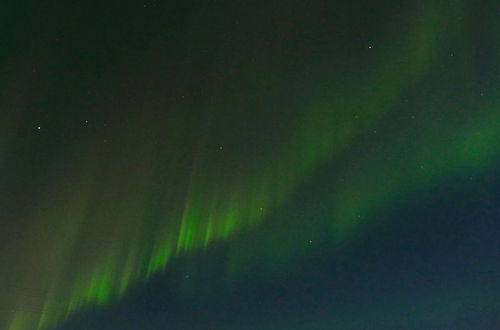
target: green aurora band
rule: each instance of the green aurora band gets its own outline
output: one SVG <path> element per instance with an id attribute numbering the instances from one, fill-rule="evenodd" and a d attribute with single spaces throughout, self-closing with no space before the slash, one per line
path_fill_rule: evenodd
<path id="1" fill-rule="evenodd" d="M 181 106 L 173 105 L 172 122 L 160 125 L 149 137 L 162 141 L 162 150 L 151 144 L 140 145 L 143 141 L 125 141 L 123 150 L 88 150 L 78 157 L 72 168 L 58 175 L 44 187 L 26 232 L 25 245 L 19 248 L 24 263 L 39 265 L 30 295 L 24 294 L 22 287 L 1 298 L 14 302 L 16 311 L 7 322 L 6 330 L 15 330 L 52 328 L 80 310 L 92 305 L 105 306 L 126 294 L 130 287 L 147 280 L 167 267 L 171 259 L 209 248 L 214 242 L 225 242 L 263 226 L 270 212 L 285 206 L 302 186 L 314 177 L 321 166 L 339 161 L 348 154 L 352 146 L 372 134 L 384 135 L 381 131 L 375 132 L 386 115 L 391 115 L 410 91 L 435 77 L 443 45 L 462 31 L 462 27 L 453 17 L 466 16 L 463 1 L 422 1 L 411 9 L 412 17 L 370 67 L 351 72 L 355 79 L 337 81 L 319 91 L 303 106 L 302 117 L 284 129 L 287 139 L 279 142 L 266 159 L 240 165 L 237 160 L 214 159 L 213 150 L 225 154 L 227 147 L 220 151 L 209 125 L 200 125 L 198 137 L 189 137 L 192 127 L 177 124 L 186 120 Z M 346 240 L 374 214 L 410 191 L 429 188 L 453 176 L 482 172 L 495 165 L 500 147 L 499 101 L 491 98 L 475 106 L 477 115 L 471 119 L 458 112 L 452 122 L 439 116 L 441 108 L 419 112 L 412 127 L 385 137 L 394 142 L 367 152 L 355 166 L 344 170 L 343 180 L 331 189 L 331 209 L 329 233 L 338 240 Z M 289 259 L 291 264 L 301 262 L 293 251 L 296 241 L 284 239 L 280 247 L 266 251 L 266 258 L 280 260 Z M 0 150 L 7 150 L 15 127 L 20 124 L 13 113 L 2 113 Z M 253 248 L 234 244 L 227 272 L 238 278 L 241 264 Z M 469 104 L 454 104 L 444 97 L 437 104 L 447 109 L 473 106 Z M 113 152 L 119 166 L 100 161 L 107 152 Z M 182 160 L 186 149 L 190 150 L 188 161 Z M 135 105 L 141 109 L 154 105 L 146 103 Z M 20 283 L 26 283 L 26 275 L 20 274 Z M 467 63 L 467 53 L 458 59 Z M 209 123 L 217 118 L 204 118 Z"/>

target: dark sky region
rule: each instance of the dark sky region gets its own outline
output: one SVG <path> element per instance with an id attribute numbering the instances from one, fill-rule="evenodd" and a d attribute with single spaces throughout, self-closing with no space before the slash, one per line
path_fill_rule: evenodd
<path id="1" fill-rule="evenodd" d="M 500 2 L 495 0 L 345 1 L 212 1 L 6 1 L 0 3 L 0 266 L 0 330 L 213 330 L 448 329 L 500 329 Z"/>

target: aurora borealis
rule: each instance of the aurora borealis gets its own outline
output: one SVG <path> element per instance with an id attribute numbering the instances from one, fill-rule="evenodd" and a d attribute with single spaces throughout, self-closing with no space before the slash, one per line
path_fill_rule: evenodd
<path id="1" fill-rule="evenodd" d="M 0 329 L 131 329 L 494 329 L 500 313 L 500 175 L 500 4 L 494 1 L 372 1 L 172 1 L 150 0 L 94 3 L 2 3 L 1 20 L 4 32 L 0 55 L 0 224 L 0 283 Z"/>

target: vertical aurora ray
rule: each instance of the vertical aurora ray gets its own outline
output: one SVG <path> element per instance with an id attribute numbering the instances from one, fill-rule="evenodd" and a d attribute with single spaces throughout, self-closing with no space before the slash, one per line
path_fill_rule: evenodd
<path id="1" fill-rule="evenodd" d="M 283 119 L 286 133 L 270 140 L 270 150 L 256 162 L 241 163 L 238 157 L 225 156 L 231 148 L 219 149 L 221 125 L 216 119 L 224 116 L 226 104 L 202 100 L 186 105 L 180 101 L 150 101 L 149 94 L 117 105 L 148 113 L 157 107 L 169 107 L 167 115 L 157 120 L 141 114 L 120 117 L 116 126 L 90 137 L 80 134 L 92 143 L 83 147 L 73 146 L 82 153 L 67 151 L 70 169 L 60 172 L 48 165 L 52 172 L 37 200 L 35 213 L 26 215 L 32 219 L 20 253 L 24 262 L 15 263 L 14 273 L 26 274 L 25 264 L 37 265 L 37 281 L 33 285 L 38 299 L 34 313 L 27 315 L 25 309 L 30 303 L 18 293 L 13 312 L 5 322 L 8 330 L 40 329 L 51 328 L 88 306 L 102 307 L 124 296 L 130 287 L 150 278 L 165 268 L 171 260 L 192 252 L 209 248 L 216 241 L 229 241 L 239 233 L 258 229 L 265 221 L 269 213 L 286 205 L 301 186 L 313 177 L 321 167 L 348 156 L 351 147 L 360 141 L 366 133 L 376 129 L 409 91 L 425 81 L 438 64 L 446 42 L 459 34 L 463 27 L 454 18 L 465 15 L 463 1 L 422 2 L 406 10 L 412 13 L 406 24 L 369 63 L 369 69 L 357 68 L 355 59 L 343 59 L 350 71 L 350 77 L 335 77 L 303 96 L 303 105 L 290 120 Z M 366 217 L 395 199 L 399 194 L 431 185 L 441 179 L 469 171 L 481 171 L 494 164 L 499 148 L 498 102 L 478 106 L 478 116 L 460 125 L 449 125 L 444 121 L 435 121 L 433 127 L 423 120 L 414 132 L 399 132 L 390 138 L 397 142 L 368 153 L 345 176 L 344 184 L 332 187 L 331 235 L 341 240 L 356 229 L 358 216 Z M 14 128 L 22 122 L 10 114 L 1 121 L 0 151 L 7 152 Z M 232 76 L 219 78 L 214 74 L 211 91 L 231 89 Z M 202 59 L 195 57 L 185 61 L 179 72 L 194 70 Z M 133 94 L 133 88 L 117 82 L 115 95 Z M 195 84 L 186 72 L 186 78 L 175 78 L 182 87 Z M 207 109 L 202 115 L 188 116 L 190 107 Z M 294 257 L 284 243 L 279 257 Z M 407 164 L 418 164 L 414 171 L 406 171 Z M 21 280 L 24 286 L 32 280 L 30 274 Z M 245 140 L 234 143 L 241 149 L 246 147 Z M 284 24 L 275 29 L 279 31 L 292 28 Z M 3 102 L 3 107 L 11 107 L 13 100 Z M 399 155 L 387 165 L 386 160 L 393 155 Z M 55 151 L 52 162 L 57 163 L 58 157 Z M 128 124 L 134 128 L 125 134 Z"/>

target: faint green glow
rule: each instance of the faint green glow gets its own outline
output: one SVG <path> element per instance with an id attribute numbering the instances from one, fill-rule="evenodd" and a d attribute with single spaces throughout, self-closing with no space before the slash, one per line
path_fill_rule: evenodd
<path id="1" fill-rule="evenodd" d="M 359 136 L 373 129 L 395 105 L 407 90 L 417 85 L 437 61 L 442 41 L 457 33 L 457 27 L 452 24 L 452 18 L 463 10 L 463 0 L 439 3 L 424 1 L 415 8 L 415 15 L 408 27 L 367 72 L 354 72 L 358 79 L 344 79 L 341 85 L 327 86 L 321 97 L 310 100 L 300 124 L 268 161 L 244 173 L 203 172 L 205 163 L 210 161 L 208 156 L 199 156 L 188 187 L 183 193 L 155 197 L 154 173 L 164 171 L 155 167 L 152 155 L 145 149 L 137 164 L 123 166 L 136 172 L 123 192 L 108 191 L 108 187 L 99 183 L 98 165 L 86 166 L 81 179 L 87 184 L 77 195 L 55 192 L 63 205 L 69 205 L 70 212 L 45 207 L 47 223 L 57 218 L 65 222 L 60 234 L 67 241 L 63 247 L 69 247 L 83 235 L 83 242 L 76 248 L 92 250 L 76 270 L 65 275 L 65 269 L 73 269 L 72 256 L 65 251 L 59 252 L 60 267 L 51 293 L 44 300 L 44 305 L 38 317 L 38 329 L 50 327 L 88 305 L 102 306 L 125 295 L 130 286 L 151 277 L 166 267 L 172 258 L 197 249 L 205 249 L 213 242 L 228 239 L 239 232 L 262 223 L 269 212 L 285 204 L 298 188 L 311 177 L 320 166 L 340 157 Z M 424 142 L 405 150 L 405 144 L 420 134 L 403 136 L 390 147 L 379 153 L 373 152 L 346 175 L 345 185 L 332 188 L 334 210 L 332 216 L 332 234 L 342 238 L 358 227 L 358 219 L 366 217 L 393 200 L 403 192 L 428 185 L 456 172 L 485 168 L 500 148 L 500 126 L 496 114 L 499 108 L 488 108 L 468 125 L 450 128 L 446 135 L 451 142 L 434 143 L 436 131 L 423 132 Z M 272 252 L 279 261 L 292 254 L 294 240 L 281 241 Z M 11 322 L 9 330 L 31 329 L 33 322 L 20 311 Z M 156 217 L 161 219 L 155 228 L 147 228 L 148 205 L 159 199 Z M 172 133 L 172 143 L 182 141 L 182 133 Z M 89 196 L 95 185 L 98 197 L 93 201 Z M 402 149 L 400 158 L 387 162 L 390 155 L 397 154 Z M 177 162 L 174 151 L 169 164 L 174 169 Z M 121 169 L 116 169 L 119 183 L 123 180 Z M 173 174 L 172 191 L 178 191 Z M 48 193 L 47 201 L 55 197 Z M 178 201 L 174 195 L 184 195 Z M 112 198 L 117 192 L 121 198 Z M 48 277 L 57 272 L 50 270 Z M 414 169 L 408 170 L 409 163 Z"/>
<path id="2" fill-rule="evenodd" d="M 274 208 L 286 201 L 296 188 L 321 164 L 330 160 L 347 147 L 358 133 L 374 125 L 379 119 L 399 98 L 401 93 L 424 74 L 434 58 L 438 48 L 436 40 L 449 31 L 437 29 L 443 22 L 442 18 L 438 20 L 436 14 L 438 8 L 428 3 L 421 6 L 409 35 L 400 41 L 410 46 L 402 53 L 397 51 L 397 58 L 406 58 L 407 62 L 395 62 L 393 57 L 383 58 L 368 76 L 368 80 L 349 85 L 340 90 L 332 89 L 330 96 L 324 100 L 313 100 L 303 119 L 303 123 L 281 152 L 277 152 L 272 163 L 254 173 L 249 173 L 246 180 L 239 180 L 239 186 L 227 186 L 224 190 L 225 183 L 193 179 L 178 229 L 171 227 L 163 231 L 169 233 L 153 243 L 153 249 L 148 256 L 132 261 L 128 259 L 124 266 L 111 263 L 105 267 L 97 267 L 93 275 L 82 274 L 70 300 L 73 306 L 92 304 L 103 305 L 116 296 L 122 295 L 129 285 L 144 277 L 149 277 L 166 266 L 171 257 L 191 250 L 206 247 L 210 242 L 228 238 L 237 231 L 262 220 L 266 210 Z M 359 207 L 355 198 L 347 196 L 349 189 L 344 192 L 341 210 L 353 210 Z M 361 196 L 368 196 L 371 191 L 381 191 L 375 187 L 368 187 L 361 191 Z M 371 86 L 366 93 L 360 94 L 355 85 Z M 352 217 L 340 212 L 334 219 L 341 218 L 352 223 Z M 387 191 L 394 191 L 396 187 L 386 186 Z M 282 245 L 282 254 L 286 254 L 286 245 Z"/>
<path id="3" fill-rule="evenodd" d="M 496 113 L 496 109 L 500 107 L 495 106 L 476 110 L 483 115 L 470 119 L 464 119 L 463 127 L 456 127 L 450 128 L 449 132 L 443 132 L 444 123 L 439 129 L 427 132 L 420 132 L 416 135 L 402 137 L 384 152 L 370 157 L 370 161 L 359 164 L 356 170 L 351 171 L 346 181 L 347 185 L 339 188 L 334 202 L 336 206 L 335 213 L 332 217 L 336 233 L 340 235 L 347 235 L 359 225 L 361 219 L 365 219 L 382 207 L 398 199 L 402 192 L 413 191 L 439 182 L 454 175 L 465 174 L 471 176 L 493 165 L 500 149 L 500 119 Z M 386 161 L 397 152 L 401 155 L 391 162 Z M 412 143 L 418 136 L 419 144 Z"/>
<path id="4" fill-rule="evenodd" d="M 100 266 L 94 266 L 92 275 L 81 273 L 74 289 L 68 288 L 72 293 L 69 302 L 73 310 L 89 304 L 103 305 L 124 293 L 129 285 L 144 277 L 149 277 L 166 266 L 171 257 L 191 250 L 206 247 L 209 242 L 228 238 L 238 230 L 261 221 L 265 215 L 259 210 L 275 208 L 288 199 L 298 185 L 305 181 L 318 166 L 332 159 L 348 146 L 358 133 L 374 125 L 384 112 L 398 100 L 401 93 L 424 74 L 435 56 L 438 46 L 435 40 L 449 31 L 441 31 L 436 27 L 443 22 L 437 19 L 435 5 L 421 5 L 422 13 L 416 17 L 412 34 L 402 41 L 410 45 L 405 54 L 397 53 L 398 58 L 407 58 L 407 62 L 396 63 L 393 57 L 384 58 L 363 81 L 345 87 L 343 91 L 332 89 L 330 96 L 323 100 L 313 100 L 303 119 L 303 123 L 281 152 L 277 152 L 271 165 L 266 165 L 267 169 L 248 174 L 248 179 L 239 180 L 239 185 L 222 188 L 220 183 L 193 178 L 178 230 L 170 226 L 168 236 L 159 237 L 149 255 L 135 261 L 129 261 L 123 265 L 117 264 L 112 259 Z M 350 210 L 360 207 L 348 196 L 338 204 Z M 361 198 L 379 190 L 370 186 L 361 191 Z M 355 85 L 372 86 L 360 95 Z M 287 254 L 286 244 L 282 244 L 281 255 Z M 340 213 L 339 217 L 352 222 L 349 217 Z M 386 186 L 386 190 L 393 191 L 398 187 Z M 50 314 L 58 315 L 58 306 Z M 62 301 L 67 292 L 62 292 Z M 355 117 L 356 112 L 361 118 Z"/>
<path id="5" fill-rule="evenodd" d="M 22 330 L 27 329 L 30 325 L 30 320 L 28 316 L 24 313 L 23 312 L 19 312 L 14 315 L 14 316 L 8 328 L 8 330 Z"/>

